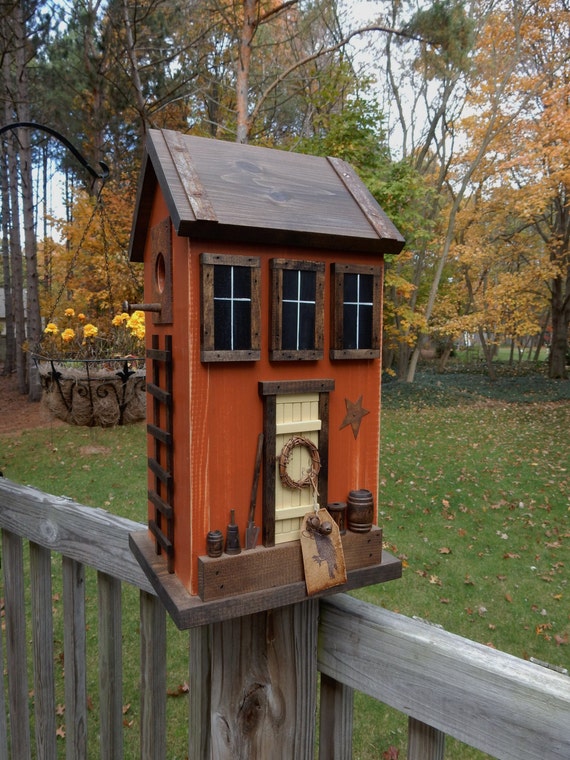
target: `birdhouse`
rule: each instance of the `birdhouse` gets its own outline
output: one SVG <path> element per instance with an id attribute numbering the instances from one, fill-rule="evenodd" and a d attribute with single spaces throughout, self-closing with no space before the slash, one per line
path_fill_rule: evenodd
<path id="1" fill-rule="evenodd" d="M 164 130 L 150 130 L 146 143 L 130 247 L 130 259 L 144 263 L 145 303 L 130 306 L 147 309 L 148 531 L 131 536 L 131 547 L 180 628 L 297 601 L 307 595 L 375 583 L 399 575 L 399 562 L 382 554 L 382 530 L 377 524 L 381 364 L 381 330 L 383 257 L 401 251 L 404 240 L 350 166 L 345 161 L 200 138 Z M 315 591 L 307 582 L 307 565 L 325 569 Z M 346 570 L 340 581 L 334 577 L 339 550 Z M 333 541 L 334 558 L 327 557 L 326 543 Z"/>

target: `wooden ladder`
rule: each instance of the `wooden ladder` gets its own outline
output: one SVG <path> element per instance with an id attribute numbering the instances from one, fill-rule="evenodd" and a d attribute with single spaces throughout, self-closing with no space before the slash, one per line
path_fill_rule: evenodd
<path id="1" fill-rule="evenodd" d="M 147 431 L 154 440 L 154 455 L 148 457 L 148 467 L 154 478 L 154 487 L 148 489 L 148 499 L 154 507 L 154 518 L 149 517 L 149 528 L 155 540 L 157 554 L 165 552 L 167 559 L 167 566 L 170 573 L 174 572 L 173 517 L 173 492 L 174 488 L 173 471 L 173 435 L 172 431 L 173 411 L 172 376 L 172 335 L 164 336 L 164 347 L 160 349 L 160 336 L 155 334 L 152 338 L 152 348 L 147 350 L 147 358 L 152 361 L 152 381 L 147 383 L 147 390 L 152 398 L 152 422 L 147 423 Z"/>

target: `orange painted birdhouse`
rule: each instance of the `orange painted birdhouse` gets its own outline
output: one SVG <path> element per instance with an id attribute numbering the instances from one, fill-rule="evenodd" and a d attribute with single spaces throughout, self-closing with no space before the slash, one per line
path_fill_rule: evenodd
<path id="1" fill-rule="evenodd" d="M 345 588 L 377 581 L 382 539 L 377 528 L 381 362 L 381 329 L 383 256 L 401 251 L 403 239 L 350 166 L 343 161 L 195 137 L 168 131 L 150 130 L 144 157 L 130 248 L 131 260 L 144 262 L 147 318 L 148 532 L 131 537 L 134 552 L 181 627 L 295 601 L 306 593 L 299 545 L 306 516 L 328 506 L 343 543 L 347 569 Z M 364 519 L 352 517 L 343 506 L 367 498 L 367 493 L 374 497 Z"/>

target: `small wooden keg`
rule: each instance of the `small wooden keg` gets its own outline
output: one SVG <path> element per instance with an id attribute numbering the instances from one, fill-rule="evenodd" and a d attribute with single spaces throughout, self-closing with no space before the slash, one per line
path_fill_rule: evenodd
<path id="1" fill-rule="evenodd" d="M 207 552 L 208 556 L 213 557 L 220 557 L 223 552 L 223 533 L 219 530 L 214 530 L 209 532 L 208 533 L 206 539 L 207 548 Z"/>
<path id="2" fill-rule="evenodd" d="M 364 533 L 370 531 L 372 526 L 374 507 L 373 494 L 368 490 L 364 489 L 350 490 L 347 501 L 347 525 L 349 530 L 353 532 Z"/>

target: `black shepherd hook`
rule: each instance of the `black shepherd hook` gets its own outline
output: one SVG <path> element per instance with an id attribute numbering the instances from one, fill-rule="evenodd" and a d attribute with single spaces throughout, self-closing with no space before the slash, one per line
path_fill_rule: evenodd
<path id="1" fill-rule="evenodd" d="M 110 171 L 109 167 L 103 162 L 98 162 L 102 173 L 98 173 L 87 161 L 75 146 L 61 134 L 53 128 L 38 123 L 25 121 L 23 122 L 14 122 L 0 127 L 0 135 L 7 131 L 22 128 L 38 129 L 54 137 L 70 150 L 71 152 L 94 179 L 100 179 L 104 181 L 108 178 Z"/>

